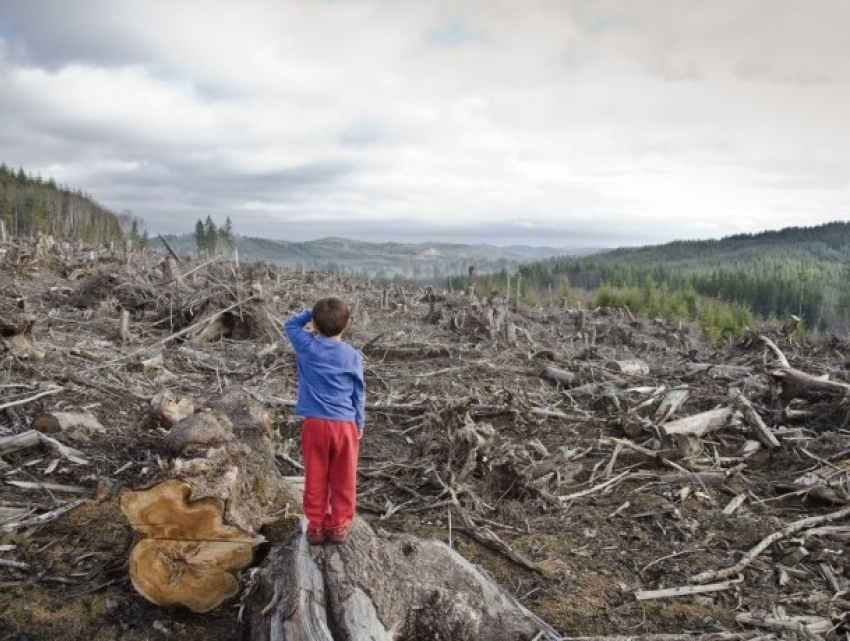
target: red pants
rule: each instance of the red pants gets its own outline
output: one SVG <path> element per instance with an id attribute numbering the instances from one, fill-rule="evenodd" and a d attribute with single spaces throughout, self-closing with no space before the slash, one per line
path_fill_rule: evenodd
<path id="1" fill-rule="evenodd" d="M 356 478 L 359 444 L 357 428 L 354 422 L 321 419 L 308 417 L 302 422 L 301 443 L 305 472 L 305 484 L 303 496 L 303 507 L 310 529 L 324 528 L 328 529 L 347 528 L 354 518 L 356 498 Z"/>

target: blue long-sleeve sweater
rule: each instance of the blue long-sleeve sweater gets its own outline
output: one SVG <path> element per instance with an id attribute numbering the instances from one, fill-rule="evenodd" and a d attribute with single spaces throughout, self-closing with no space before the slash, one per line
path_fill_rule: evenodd
<path id="1" fill-rule="evenodd" d="M 297 355 L 298 395 L 295 412 L 299 416 L 356 422 L 358 430 L 363 430 L 365 420 L 365 388 L 361 354 L 350 345 L 340 340 L 314 335 L 303 328 L 312 320 L 311 309 L 290 317 L 284 324 L 284 330 Z"/>

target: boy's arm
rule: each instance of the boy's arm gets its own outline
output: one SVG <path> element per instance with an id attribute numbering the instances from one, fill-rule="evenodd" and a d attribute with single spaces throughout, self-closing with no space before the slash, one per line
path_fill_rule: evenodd
<path id="1" fill-rule="evenodd" d="M 365 426 L 365 384 L 363 372 L 362 357 L 358 352 L 356 355 L 354 387 L 352 397 L 355 410 L 355 422 L 361 434 Z"/>
<path id="2" fill-rule="evenodd" d="M 306 310 L 288 318 L 284 324 L 284 330 L 290 342 L 297 351 L 306 347 L 309 343 L 312 337 L 310 333 L 303 329 L 312 319 L 312 310 Z"/>

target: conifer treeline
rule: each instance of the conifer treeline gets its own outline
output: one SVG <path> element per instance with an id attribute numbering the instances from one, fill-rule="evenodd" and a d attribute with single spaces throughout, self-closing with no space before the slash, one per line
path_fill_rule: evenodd
<path id="1" fill-rule="evenodd" d="M 220 227 L 217 226 L 209 215 L 208 215 L 205 221 L 197 220 L 193 234 L 196 243 L 198 248 L 199 254 L 214 255 L 218 254 L 226 250 L 232 249 L 235 245 L 235 238 L 231 219 L 227 217 L 225 224 Z"/>
<path id="2" fill-rule="evenodd" d="M 760 316 L 783 318 L 792 314 L 800 316 L 809 329 L 850 331 L 850 223 L 835 222 L 813 227 L 795 227 L 758 234 L 747 234 L 709 241 L 681 241 L 658 246 L 616 250 L 580 259 L 563 257 L 527 264 L 521 268 L 522 277 L 531 288 L 540 291 L 565 287 L 595 292 L 609 298 L 626 295 L 639 308 L 635 312 L 658 313 L 658 304 L 664 300 L 694 314 L 698 296 L 710 297 L 736 305 L 746 306 Z"/>
<path id="3" fill-rule="evenodd" d="M 58 237 L 94 242 L 120 241 L 123 237 L 119 216 L 97 203 L 88 195 L 79 190 L 74 191 L 66 187 L 58 185 L 52 177 L 44 181 L 41 177 L 28 176 L 23 169 L 13 170 L 2 163 L 0 167 L 0 216 L 9 234 L 16 236 L 33 236 L 41 232 Z"/>

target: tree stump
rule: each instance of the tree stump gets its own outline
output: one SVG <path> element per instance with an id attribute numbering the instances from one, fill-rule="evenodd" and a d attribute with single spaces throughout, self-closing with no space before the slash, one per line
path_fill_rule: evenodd
<path id="1" fill-rule="evenodd" d="M 341 545 L 310 546 L 299 532 L 287 544 L 274 547 L 255 576 L 256 586 L 248 600 L 251 639 L 255 641 L 299 641 L 433 639 L 460 641 L 499 641 L 561 638 L 558 634 L 453 550 L 439 542 L 422 540 L 408 535 L 379 535 L 364 521 L 357 517 L 345 543 Z"/>
<path id="2" fill-rule="evenodd" d="M 189 415 L 178 422 L 165 437 L 167 445 L 176 456 L 165 464 L 164 478 L 149 487 L 121 493 L 120 506 L 133 527 L 142 537 L 132 549 L 129 562 L 131 582 L 140 594 L 158 605 L 181 605 L 197 612 L 209 611 L 236 595 L 239 589 L 239 572 L 252 562 L 254 549 L 265 539 L 258 533 L 261 527 L 279 520 L 288 503 L 298 505 L 298 498 L 289 490 L 274 463 L 271 417 L 262 405 L 242 395 L 232 394 L 212 402 L 204 412 Z"/>

